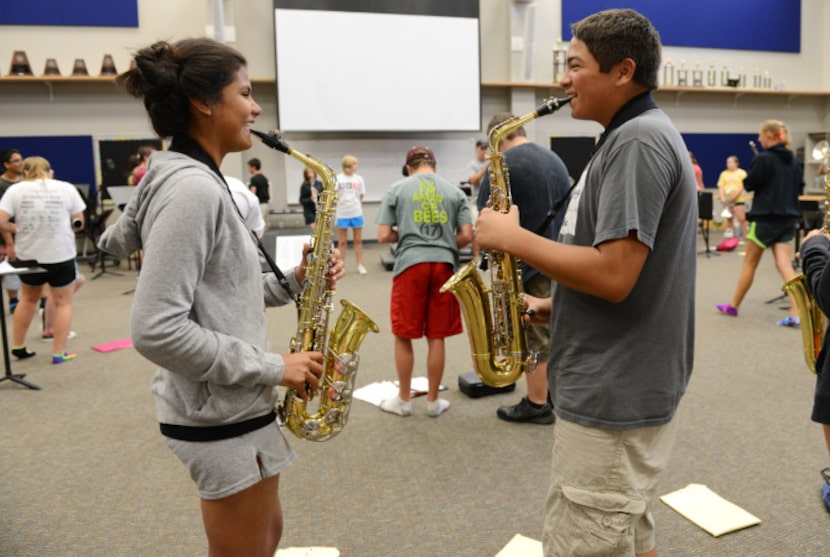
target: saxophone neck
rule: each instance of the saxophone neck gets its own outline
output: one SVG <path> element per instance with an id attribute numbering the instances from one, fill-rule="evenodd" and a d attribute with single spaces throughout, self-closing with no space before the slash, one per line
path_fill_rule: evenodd
<path id="1" fill-rule="evenodd" d="M 533 111 L 523 116 L 511 118 L 499 124 L 491 129 L 488 137 L 491 156 L 500 152 L 501 144 L 505 138 L 529 122 L 535 119 L 552 113 L 571 101 L 573 97 L 564 97 L 560 98 L 551 98 L 546 100 Z"/>

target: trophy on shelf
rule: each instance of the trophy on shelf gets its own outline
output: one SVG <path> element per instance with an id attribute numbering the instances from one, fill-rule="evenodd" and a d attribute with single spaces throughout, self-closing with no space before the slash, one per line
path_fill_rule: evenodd
<path id="1" fill-rule="evenodd" d="M 830 142 L 825 139 L 817 143 L 810 154 L 814 162 L 820 162 L 825 172 L 823 182 L 824 182 L 825 202 L 825 219 L 822 231 L 824 234 L 830 233 L 830 217 L 828 217 L 828 208 L 830 208 L 830 172 L 827 172 L 830 161 Z M 819 174 L 817 182 L 821 181 L 821 175 Z"/>
<path id="2" fill-rule="evenodd" d="M 72 75 L 75 76 L 88 76 L 89 74 L 84 60 L 80 58 L 74 60 Z"/>
<path id="3" fill-rule="evenodd" d="M 117 75 L 117 73 L 113 58 L 110 54 L 105 54 L 103 58 L 100 76 L 113 76 Z"/>
<path id="4" fill-rule="evenodd" d="M 10 71 L 10 75 L 15 76 L 29 76 L 33 75 L 26 52 L 21 50 L 19 51 L 14 51 L 13 53 Z"/>
<path id="5" fill-rule="evenodd" d="M 50 58 L 46 60 L 44 71 L 44 76 L 59 76 L 61 75 L 56 59 Z"/>

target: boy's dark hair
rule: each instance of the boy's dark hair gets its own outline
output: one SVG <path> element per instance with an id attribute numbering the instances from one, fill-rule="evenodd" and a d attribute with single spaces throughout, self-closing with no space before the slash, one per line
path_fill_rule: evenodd
<path id="1" fill-rule="evenodd" d="M 8 163 L 14 154 L 20 154 L 19 150 L 13 148 L 5 149 L 0 152 L 0 164 Z"/>
<path id="2" fill-rule="evenodd" d="M 117 81 L 132 95 L 143 100 L 154 129 L 161 138 L 187 133 L 190 122 L 190 99 L 198 99 L 216 103 L 221 97 L 223 88 L 233 81 L 238 70 L 247 64 L 245 58 L 233 48 L 208 38 L 191 38 L 172 43 L 160 41 L 138 51 L 134 57 L 135 67 L 119 75 Z"/>
<path id="3" fill-rule="evenodd" d="M 261 170 L 261 161 L 257 158 L 252 158 L 246 163 L 250 166 L 256 169 L 257 170 Z"/>
<path id="4" fill-rule="evenodd" d="M 654 91 L 658 86 L 658 73 L 661 60 L 661 44 L 659 34 L 648 19 L 634 10 L 626 9 L 612 9 L 593 14 L 572 25 L 572 30 L 574 38 L 583 42 L 597 61 L 601 72 L 608 73 L 613 66 L 626 58 L 631 58 L 636 65 L 633 81 Z"/>

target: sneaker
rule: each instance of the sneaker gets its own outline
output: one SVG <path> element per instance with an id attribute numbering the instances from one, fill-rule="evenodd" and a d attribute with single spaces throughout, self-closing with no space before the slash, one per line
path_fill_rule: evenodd
<path id="1" fill-rule="evenodd" d="M 449 409 L 450 405 L 450 401 L 443 399 L 439 398 L 431 402 L 427 401 L 427 413 L 429 417 L 437 417 Z"/>
<path id="2" fill-rule="evenodd" d="M 368 270 L 361 264 L 359 266 L 358 264 L 357 270 L 359 274 L 364 275 L 368 274 Z"/>
<path id="3" fill-rule="evenodd" d="M 534 407 L 530 402 L 526 396 L 518 404 L 511 406 L 504 406 L 497 409 L 497 416 L 504 421 L 530 423 L 548 425 L 553 424 L 556 419 L 552 405 L 547 402 L 539 408 Z"/>
<path id="4" fill-rule="evenodd" d="M 16 298 L 10 298 L 9 301 L 9 311 L 11 315 L 13 315 L 18 304 L 18 299 Z"/>
<path id="5" fill-rule="evenodd" d="M 822 499 L 829 513 L 830 511 L 830 468 L 826 468 L 820 471 L 825 483 L 823 486 L 821 491 Z"/>
<path id="6" fill-rule="evenodd" d="M 398 396 L 396 396 L 383 400 L 380 406 L 381 410 L 405 417 L 412 415 L 412 406 L 411 401 L 405 402 L 401 400 Z"/>
<path id="7" fill-rule="evenodd" d="M 49 331 L 50 332 L 43 332 L 42 335 L 42 341 L 46 342 L 50 342 L 52 341 L 54 336 L 53 332 Z M 76 332 L 72 331 L 70 331 L 67 336 L 67 340 L 70 339 L 74 338 L 77 336 Z"/>
<path id="8" fill-rule="evenodd" d="M 734 307 L 730 304 L 719 304 L 715 306 L 719 312 L 731 316 L 738 317 L 738 309 Z"/>
<path id="9" fill-rule="evenodd" d="M 65 352 L 62 354 L 53 354 L 52 361 L 53 364 L 60 364 L 66 361 L 73 359 L 77 356 L 75 353 Z"/>
<path id="10" fill-rule="evenodd" d="M 734 234 L 734 232 L 732 229 L 728 228 L 724 231 L 724 239 L 728 239 L 733 238 Z"/>
<path id="11" fill-rule="evenodd" d="M 36 353 L 27 349 L 26 345 L 19 347 L 14 347 L 11 352 L 16 358 L 20 359 L 24 359 L 32 357 L 36 355 Z"/>
<path id="12" fill-rule="evenodd" d="M 786 318 L 775 323 L 779 326 L 786 327 L 796 327 L 800 326 L 800 320 L 799 318 L 788 315 Z"/>

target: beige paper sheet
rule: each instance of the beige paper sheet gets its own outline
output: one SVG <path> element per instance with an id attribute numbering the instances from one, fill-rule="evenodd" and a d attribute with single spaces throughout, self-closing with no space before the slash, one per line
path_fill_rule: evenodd
<path id="1" fill-rule="evenodd" d="M 336 548 L 326 547 L 291 547 L 293 548 L 278 549 L 274 557 L 340 557 L 340 552 Z"/>
<path id="2" fill-rule="evenodd" d="M 661 500 L 683 516 L 715 537 L 761 523 L 760 519 L 740 507 L 716 494 L 706 486 L 701 484 L 690 484 L 684 488 L 668 494 L 661 496 Z"/>
<path id="3" fill-rule="evenodd" d="M 542 542 L 523 536 L 517 533 L 511 540 L 495 557 L 543 557 Z"/>

